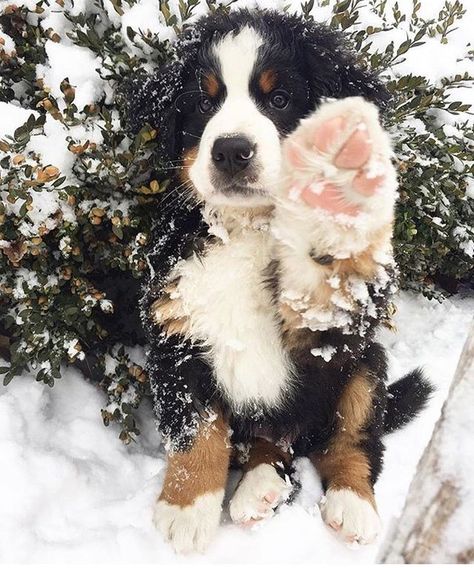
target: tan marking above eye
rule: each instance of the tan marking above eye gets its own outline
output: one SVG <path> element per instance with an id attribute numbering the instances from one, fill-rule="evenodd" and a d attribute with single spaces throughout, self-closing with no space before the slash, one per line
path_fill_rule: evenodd
<path id="1" fill-rule="evenodd" d="M 204 74 L 202 82 L 202 86 L 205 92 L 211 97 L 215 97 L 218 95 L 220 86 L 217 78 L 215 74 L 211 72 L 208 72 Z"/>
<path id="2" fill-rule="evenodd" d="M 259 80 L 259 86 L 263 93 L 267 94 L 271 92 L 275 87 L 277 83 L 277 76 L 276 72 L 272 69 L 267 69 L 261 73 Z"/>

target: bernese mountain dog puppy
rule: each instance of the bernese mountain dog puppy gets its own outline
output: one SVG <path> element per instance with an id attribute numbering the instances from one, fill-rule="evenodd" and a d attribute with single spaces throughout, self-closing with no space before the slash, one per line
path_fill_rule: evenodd
<path id="1" fill-rule="evenodd" d="M 396 274 L 391 243 L 397 183 L 389 138 L 381 126 L 378 112 L 386 107 L 389 95 L 376 77 L 359 67 L 340 34 L 311 21 L 270 11 L 240 11 L 203 17 L 176 41 L 172 61 L 153 73 L 135 77 L 128 88 L 130 124 L 135 132 L 147 123 L 158 131 L 160 157 L 175 179 L 157 212 L 149 256 L 150 273 L 141 307 L 149 342 L 148 369 L 160 428 L 168 450 L 168 466 L 153 518 L 158 528 L 179 553 L 206 549 L 218 526 L 230 464 L 239 464 L 244 474 L 230 502 L 230 515 L 234 522 L 247 526 L 271 514 L 290 494 L 295 484 L 291 463 L 295 456 L 308 456 L 321 478 L 326 495 L 320 505 L 323 520 L 346 541 L 372 542 L 380 529 L 373 488 L 382 467 L 383 434 L 404 424 L 423 407 L 432 388 L 417 370 L 386 389 L 387 362 L 383 347 L 375 339 L 376 328 L 386 319 Z"/>

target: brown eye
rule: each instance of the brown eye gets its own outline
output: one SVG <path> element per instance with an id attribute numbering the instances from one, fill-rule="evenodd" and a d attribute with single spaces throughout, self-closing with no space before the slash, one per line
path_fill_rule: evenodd
<path id="1" fill-rule="evenodd" d="M 282 110 L 286 108 L 289 104 L 290 98 L 287 92 L 281 90 L 277 90 L 272 93 L 270 97 L 270 105 L 274 108 L 278 110 Z"/>
<path id="2" fill-rule="evenodd" d="M 206 96 L 202 96 L 198 104 L 200 112 L 204 114 L 210 112 L 214 106 L 213 103 L 210 98 Z"/>

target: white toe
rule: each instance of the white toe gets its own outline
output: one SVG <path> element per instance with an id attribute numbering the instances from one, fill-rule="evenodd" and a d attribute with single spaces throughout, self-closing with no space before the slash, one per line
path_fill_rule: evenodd
<path id="1" fill-rule="evenodd" d="M 237 523 L 242 523 L 254 519 L 260 519 L 272 516 L 276 507 L 287 499 L 291 491 L 291 483 L 286 481 L 279 476 L 275 468 L 269 464 L 260 464 L 245 474 L 240 483 L 230 503 L 230 515 L 233 521 Z M 264 498 L 269 494 L 274 494 L 274 498 L 270 503 Z"/>
<path id="2" fill-rule="evenodd" d="M 171 504 L 163 500 L 156 501 L 153 518 L 155 525 L 165 538 L 179 555 L 194 552 L 204 552 L 208 547 L 218 529 L 222 507 L 222 503 L 224 492 L 222 490 L 212 493 L 207 493 L 198 497 L 192 505 L 183 507 Z"/>
<path id="3" fill-rule="evenodd" d="M 321 501 L 320 506 L 322 517 L 325 523 L 339 531 L 342 538 L 348 542 L 356 542 L 362 544 L 369 544 L 374 541 L 380 531 L 381 526 L 378 514 L 370 503 L 352 491 L 347 489 L 329 490 L 326 495 Z"/>

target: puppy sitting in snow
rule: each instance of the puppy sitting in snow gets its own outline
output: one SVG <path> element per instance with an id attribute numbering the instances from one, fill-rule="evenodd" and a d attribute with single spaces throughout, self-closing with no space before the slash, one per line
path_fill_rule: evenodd
<path id="1" fill-rule="evenodd" d="M 141 306 L 149 340 L 148 366 L 159 424 L 169 453 L 168 467 L 153 516 L 157 526 L 178 552 L 206 549 L 218 527 L 229 466 L 237 463 L 244 473 L 229 506 L 233 521 L 246 526 L 271 515 L 292 491 L 292 461 L 295 456 L 308 456 L 318 471 L 326 493 L 320 506 L 324 521 L 345 540 L 369 544 L 380 531 L 373 486 L 381 470 L 384 433 L 406 423 L 424 404 L 431 388 L 416 371 L 386 389 L 386 354 L 374 338 L 375 329 L 385 319 L 395 271 L 391 243 L 396 184 L 389 139 L 380 124 L 378 110 L 388 102 L 385 90 L 373 76 L 357 67 L 340 36 L 322 26 L 295 17 L 267 11 L 242 11 L 203 18 L 177 41 L 174 61 L 153 75 L 136 78 L 129 88 L 131 126 L 137 130 L 147 123 L 158 130 L 162 158 L 176 174 L 175 183 L 158 210 L 149 258 L 152 271 Z"/>

